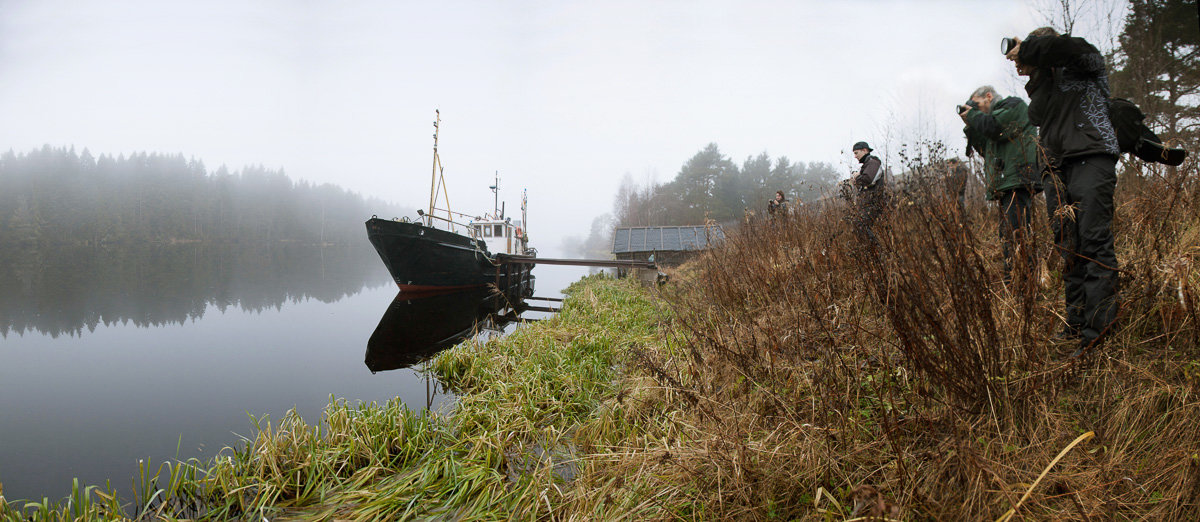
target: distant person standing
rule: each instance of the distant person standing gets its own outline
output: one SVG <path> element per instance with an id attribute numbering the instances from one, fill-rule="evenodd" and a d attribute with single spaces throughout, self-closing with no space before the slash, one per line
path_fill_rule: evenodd
<path id="1" fill-rule="evenodd" d="M 956 201 L 958 211 L 960 215 L 965 216 L 965 203 L 966 187 L 969 175 L 967 166 L 958 158 L 948 158 L 945 163 L 945 169 L 943 181 L 945 185 L 946 194 L 951 199 Z"/>
<path id="2" fill-rule="evenodd" d="M 874 243 L 876 238 L 872 230 L 874 223 L 886 205 L 884 170 L 881 160 L 870 153 L 874 151 L 864 140 L 853 145 L 853 154 L 861 165 L 859 173 L 853 180 L 853 185 L 858 189 L 858 220 L 856 224 L 860 231 L 865 233 Z"/>
<path id="3" fill-rule="evenodd" d="M 788 210 L 787 205 L 787 199 L 782 191 L 776 191 L 774 198 L 768 201 L 768 213 L 774 216 L 781 216 L 786 215 Z"/>
<path id="4" fill-rule="evenodd" d="M 1057 246 L 1064 259 L 1064 282 L 1067 324 L 1061 336 L 1080 340 L 1071 358 L 1080 357 L 1100 344 L 1117 318 L 1118 263 L 1115 253 L 1112 226 L 1116 180 L 1115 166 L 1120 150 L 1109 112 L 1109 87 L 1104 56 L 1092 45 L 1080 37 L 1060 36 L 1053 28 L 1045 27 L 1033 31 L 1025 40 L 1013 39 L 1013 46 L 1005 55 L 1015 63 L 1019 75 L 1030 76 L 1025 88 L 1031 99 L 1028 110 L 1029 119 L 1039 130 L 1039 141 L 1047 157 L 1050 169 L 1045 179 L 1047 205 Z"/>
<path id="5" fill-rule="evenodd" d="M 1037 130 L 1029 121 L 1027 104 L 1019 97 L 1001 97 L 992 86 L 986 85 L 974 90 L 967 104 L 959 106 L 960 116 L 966 125 L 964 130 L 969 148 L 982 156 L 987 183 L 986 199 L 997 201 L 1000 207 L 999 233 L 1001 240 L 1006 282 L 1012 279 L 1014 249 L 1023 249 L 1024 273 L 1029 275 L 1036 267 L 1037 259 L 1032 242 L 1032 200 L 1042 189 L 1040 181 L 1041 173 L 1038 159 Z"/>

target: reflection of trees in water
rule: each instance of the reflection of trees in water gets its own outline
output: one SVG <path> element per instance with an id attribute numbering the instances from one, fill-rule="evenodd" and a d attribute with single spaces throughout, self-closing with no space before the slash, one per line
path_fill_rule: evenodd
<path id="1" fill-rule="evenodd" d="M 391 282 L 374 252 L 365 241 L 358 245 L 330 247 L 283 245 L 267 247 L 182 245 L 136 245 L 113 248 L 67 247 L 0 248 L 0 335 L 36 331 L 52 335 L 81 335 L 84 329 L 92 332 L 99 324 L 130 323 L 141 327 L 183 322 L 200 318 L 210 303 L 222 311 L 232 306 L 249 311 L 260 311 L 311 298 L 330 303 L 356 293 L 366 286 L 375 287 Z"/>

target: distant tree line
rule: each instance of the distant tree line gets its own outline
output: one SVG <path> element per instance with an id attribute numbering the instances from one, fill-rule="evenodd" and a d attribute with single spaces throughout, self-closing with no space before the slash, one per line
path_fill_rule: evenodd
<path id="1" fill-rule="evenodd" d="M 683 164 L 680 170 L 671 181 L 662 184 L 651 182 L 641 187 L 627 174 L 620 187 L 614 205 L 613 218 L 617 226 L 662 226 L 704 224 L 707 218 L 722 223 L 740 221 L 747 210 L 764 211 L 768 199 L 781 189 L 792 202 L 814 201 L 838 182 L 839 174 L 832 164 L 824 163 L 793 163 L 785 156 L 773 159 L 765 152 L 745 159 L 740 167 L 720 151 L 717 143 L 710 143 Z"/>
<path id="2" fill-rule="evenodd" d="M 364 236 L 363 222 L 373 214 L 400 215 L 405 211 L 377 199 L 368 199 L 333 185 L 292 181 L 283 171 L 254 166 L 231 172 L 223 165 L 210 174 L 202 162 L 177 154 L 137 153 L 129 155 L 93 157 L 87 150 L 77 154 L 74 148 L 54 148 L 47 146 L 21 155 L 10 150 L 0 156 L 0 244 L 114 244 L 136 242 L 176 242 L 181 241 L 342 243 L 359 240 Z"/>

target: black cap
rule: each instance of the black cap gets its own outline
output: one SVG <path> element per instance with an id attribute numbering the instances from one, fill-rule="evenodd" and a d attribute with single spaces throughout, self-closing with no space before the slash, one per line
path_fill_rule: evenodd
<path id="1" fill-rule="evenodd" d="M 873 151 L 865 141 L 862 141 L 855 143 L 852 149 L 853 150 L 865 149 L 869 152 Z"/>

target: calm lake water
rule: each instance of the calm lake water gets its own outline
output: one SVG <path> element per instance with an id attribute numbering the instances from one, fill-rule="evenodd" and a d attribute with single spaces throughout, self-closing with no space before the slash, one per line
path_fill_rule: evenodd
<path id="1" fill-rule="evenodd" d="M 409 408 L 442 407 L 453 398 L 437 392 L 437 385 L 410 368 L 372 373 L 363 360 L 369 340 L 398 293 L 374 251 L 365 243 L 355 247 L 210 248 L 192 245 L 127 248 L 0 252 L 0 479 L 6 499 L 61 498 L 69 493 L 72 477 L 84 484 L 103 484 L 107 480 L 125 495 L 140 458 L 156 465 L 164 461 L 197 457 L 203 460 L 254 432 L 249 415 L 279 420 L 292 407 L 312 424 L 332 396 L 353 401 L 383 402 L 398 396 Z M 586 273 L 586 268 L 538 266 L 537 295 L 558 297 L 562 288 Z"/>

